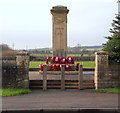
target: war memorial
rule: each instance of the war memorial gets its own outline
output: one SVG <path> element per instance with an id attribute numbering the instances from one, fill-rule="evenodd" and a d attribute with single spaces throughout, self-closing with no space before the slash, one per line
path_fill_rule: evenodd
<path id="1" fill-rule="evenodd" d="M 101 94 L 94 91 L 101 88 L 118 87 L 120 78 L 118 75 L 119 70 L 118 66 L 110 64 L 108 58 L 108 53 L 102 51 L 95 53 L 95 69 L 92 70 L 93 72 L 91 76 L 85 74 L 86 69 L 79 63 L 76 64 L 74 63 L 75 59 L 71 56 L 67 56 L 67 23 L 68 21 L 67 16 L 69 9 L 65 6 L 58 5 L 53 7 L 50 11 L 52 15 L 52 47 L 53 53 L 52 57 L 49 62 L 49 57 L 46 56 L 44 64 L 40 64 L 38 71 L 34 70 L 30 71 L 29 66 L 29 53 L 22 51 L 17 54 L 12 65 L 7 60 L 3 61 L 2 78 L 2 84 L 3 88 L 21 88 L 30 89 L 34 92 L 30 94 L 26 94 L 22 96 L 6 97 L 3 98 L 3 113 L 16 113 L 20 112 L 25 113 L 49 113 L 49 112 L 53 113 L 57 112 L 74 113 L 97 113 L 112 113 L 119 113 L 118 109 L 119 103 L 118 105 L 117 98 L 115 94 Z M 113 66 L 114 68 L 116 73 L 113 73 Z"/>

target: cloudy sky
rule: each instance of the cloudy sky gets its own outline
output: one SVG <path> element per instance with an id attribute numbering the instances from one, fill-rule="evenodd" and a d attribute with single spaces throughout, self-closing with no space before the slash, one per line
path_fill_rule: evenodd
<path id="1" fill-rule="evenodd" d="M 74 46 L 78 44 L 85 45 L 100 45 L 105 42 L 108 41 L 103 37 L 110 35 L 109 30 L 111 27 L 112 20 L 115 18 L 115 14 L 119 13 L 118 12 L 118 5 L 117 0 L 1 0 L 0 3 L 0 31 L 1 43 L 3 43 L 7 44 L 11 47 L 14 47 L 14 49 L 26 49 L 48 47 L 52 47 L 52 16 L 50 12 L 50 9 L 54 6 L 58 5 L 62 5 L 66 6 L 69 10 L 68 17 L 68 25 L 67 23 L 68 29 L 68 46 Z"/>

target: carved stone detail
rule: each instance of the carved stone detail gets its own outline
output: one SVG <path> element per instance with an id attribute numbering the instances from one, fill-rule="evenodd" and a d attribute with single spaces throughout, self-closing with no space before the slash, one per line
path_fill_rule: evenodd
<path id="1" fill-rule="evenodd" d="M 53 22 L 54 20 L 54 23 L 60 23 L 67 22 L 67 19 L 65 13 L 64 15 L 62 14 L 56 14 L 56 16 L 55 14 L 53 18 L 54 18 Z"/>

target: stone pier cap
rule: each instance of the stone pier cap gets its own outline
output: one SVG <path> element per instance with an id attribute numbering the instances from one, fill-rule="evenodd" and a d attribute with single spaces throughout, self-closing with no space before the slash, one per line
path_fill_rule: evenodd
<path id="1" fill-rule="evenodd" d="M 53 6 L 51 10 L 51 13 L 56 13 L 54 12 L 61 13 L 68 13 L 69 11 L 66 6 L 58 5 L 57 6 Z"/>
<path id="2" fill-rule="evenodd" d="M 21 55 L 22 56 L 29 55 L 29 53 L 25 51 L 20 51 L 15 55 Z"/>
<path id="3" fill-rule="evenodd" d="M 98 51 L 100 52 L 95 52 L 96 55 L 108 55 L 108 52 L 104 51 Z"/>

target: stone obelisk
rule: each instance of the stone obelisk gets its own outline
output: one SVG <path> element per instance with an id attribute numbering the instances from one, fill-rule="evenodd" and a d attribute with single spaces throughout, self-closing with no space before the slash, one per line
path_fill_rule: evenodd
<path id="1" fill-rule="evenodd" d="M 52 36 L 52 44 L 53 56 L 66 57 L 67 51 L 67 15 L 69 11 L 67 8 L 67 7 L 59 5 L 57 6 L 52 7 L 51 11 L 52 17 L 52 27 L 53 31 Z"/>

